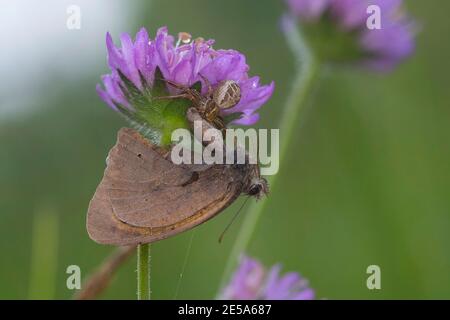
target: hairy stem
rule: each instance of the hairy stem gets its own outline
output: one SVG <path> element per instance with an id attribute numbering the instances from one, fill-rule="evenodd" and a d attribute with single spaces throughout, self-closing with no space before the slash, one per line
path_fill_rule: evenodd
<path id="1" fill-rule="evenodd" d="M 296 133 L 301 115 L 304 111 L 308 96 L 312 89 L 314 84 L 318 78 L 320 68 L 318 61 L 314 58 L 297 28 L 291 24 L 285 26 L 285 34 L 289 45 L 296 58 L 297 68 L 297 73 L 291 89 L 289 97 L 283 109 L 279 127 L 281 136 L 279 157 L 282 164 L 285 159 L 291 142 Z M 253 202 L 245 215 L 245 218 L 233 246 L 229 257 L 221 280 L 220 289 L 223 289 L 230 277 L 238 262 L 240 255 L 246 251 L 259 219 L 268 201 L 268 198 L 258 202 Z M 277 186 L 277 175 L 268 177 L 269 186 L 271 190 L 276 190 Z"/>
<path id="2" fill-rule="evenodd" d="M 137 296 L 138 300 L 150 300 L 150 296 L 151 292 L 150 287 L 150 244 L 140 244 L 137 248 Z"/>

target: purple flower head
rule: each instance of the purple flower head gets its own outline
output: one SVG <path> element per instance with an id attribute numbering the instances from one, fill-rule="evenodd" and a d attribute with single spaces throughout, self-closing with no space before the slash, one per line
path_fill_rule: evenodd
<path id="1" fill-rule="evenodd" d="M 235 107 L 223 111 L 223 116 L 235 113 L 240 113 L 240 117 L 232 122 L 236 124 L 251 125 L 258 121 L 259 117 L 257 111 L 272 95 L 274 88 L 274 83 L 267 85 L 260 85 L 258 77 L 248 77 L 249 68 L 242 53 L 234 50 L 215 50 L 212 46 L 215 41 L 199 38 L 190 42 L 190 36 L 186 33 L 180 33 L 177 42 L 173 36 L 169 35 L 166 26 L 158 30 L 154 40 L 150 39 L 146 30 L 142 28 L 136 35 L 134 42 L 128 34 L 122 34 L 120 38 L 121 47 L 116 47 L 109 33 L 106 37 L 106 43 L 108 54 L 108 63 L 112 74 L 102 76 L 103 87 L 97 84 L 97 91 L 100 97 L 112 108 L 121 112 L 135 112 L 140 108 L 144 108 L 152 103 L 151 97 L 156 73 L 159 68 L 164 79 L 172 81 L 184 86 L 192 87 L 196 82 L 201 82 L 202 94 L 206 94 L 208 89 L 204 77 L 213 87 L 223 80 L 235 80 L 241 88 L 241 100 Z M 167 90 L 174 92 L 174 88 L 167 86 Z"/>
<path id="2" fill-rule="evenodd" d="M 389 71 L 412 54 L 415 48 L 415 30 L 414 24 L 403 9 L 403 0 L 286 0 L 292 14 L 298 18 L 302 24 L 307 26 L 306 31 L 313 29 L 315 24 L 321 24 L 333 28 L 332 32 L 326 31 L 327 36 L 341 39 L 333 42 L 333 39 L 321 39 L 322 42 L 329 42 L 329 46 L 348 46 L 347 51 L 334 49 L 330 52 L 347 54 L 352 59 L 357 60 L 374 69 L 382 71 Z M 380 28 L 369 28 L 367 22 L 374 12 L 368 9 L 373 5 L 378 6 L 380 15 Z M 311 35 L 317 38 L 317 31 Z M 349 36 L 352 40 L 348 41 Z"/>
<path id="3" fill-rule="evenodd" d="M 305 279 L 301 278 L 299 274 L 292 272 L 284 275 L 280 275 L 280 271 L 281 267 L 279 265 L 273 266 L 270 270 L 266 270 L 259 261 L 244 256 L 241 260 L 240 265 L 232 277 L 231 282 L 224 290 L 220 298 L 228 300 L 310 300 L 314 299 L 315 295 L 314 291 L 308 287 L 308 283 Z"/>

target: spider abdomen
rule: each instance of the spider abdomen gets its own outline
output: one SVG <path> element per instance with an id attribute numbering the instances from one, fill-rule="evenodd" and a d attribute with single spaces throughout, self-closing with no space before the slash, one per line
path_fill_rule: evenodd
<path id="1" fill-rule="evenodd" d="M 241 90 L 239 85 L 235 81 L 231 80 L 225 80 L 220 82 L 216 88 L 213 93 L 213 99 L 215 104 L 221 109 L 228 109 L 233 107 L 237 105 L 241 98 Z"/>

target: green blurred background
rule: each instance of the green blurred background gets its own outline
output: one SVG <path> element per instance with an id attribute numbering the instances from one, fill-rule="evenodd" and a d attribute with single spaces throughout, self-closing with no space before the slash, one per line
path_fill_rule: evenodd
<path id="1" fill-rule="evenodd" d="M 450 148 L 450 95 L 448 76 L 450 72 L 450 2 L 443 0 L 407 2 L 407 7 L 419 21 L 421 30 L 416 55 L 388 77 L 351 70 L 327 70 L 307 111 L 299 121 L 288 158 L 283 159 L 278 185 L 272 191 L 267 209 L 261 219 L 247 253 L 268 265 L 282 263 L 285 271 L 298 271 L 307 278 L 319 297 L 332 299 L 379 298 L 450 298 Z M 79 265 L 85 277 L 114 249 L 90 241 L 85 229 L 85 216 L 89 201 L 102 175 L 108 150 L 115 143 L 116 131 L 125 123 L 97 97 L 94 89 L 102 74 L 107 72 L 104 36 L 109 29 L 117 40 L 121 31 L 134 33 L 144 25 L 152 36 L 160 25 L 167 25 L 172 34 L 185 30 L 196 36 L 216 39 L 216 48 L 235 48 L 245 53 L 253 75 L 260 75 L 264 83 L 276 81 L 275 95 L 261 110 L 260 127 L 275 128 L 293 78 L 294 62 L 278 25 L 284 7 L 281 0 L 257 0 L 51 1 L 2 1 L 0 9 L 0 34 L 2 39 L 0 101 L 0 299 L 49 298 L 69 299 L 74 293 L 66 288 L 66 266 Z M 221 245 L 216 239 L 237 208 L 237 204 L 196 230 L 177 298 L 214 298 L 224 266 L 243 217 L 232 227 Z M 152 245 L 152 290 L 154 299 L 173 299 L 191 231 Z M 118 273 L 103 298 L 134 299 L 136 291 L 135 256 Z M 382 290 L 369 291 L 366 286 L 366 267 L 372 264 L 381 266 Z M 81 30 L 68 30 L 66 9 L 69 4 L 79 4 L 82 13 Z"/>

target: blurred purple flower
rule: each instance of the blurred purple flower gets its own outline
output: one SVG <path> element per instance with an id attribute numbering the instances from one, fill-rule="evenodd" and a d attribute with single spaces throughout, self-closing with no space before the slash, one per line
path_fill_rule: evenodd
<path id="1" fill-rule="evenodd" d="M 321 16 L 327 8 L 329 4 L 330 0 L 308 0 L 310 1 L 302 0 L 286 0 L 290 9 L 294 15 L 299 16 L 303 20 L 314 20 Z"/>
<path id="2" fill-rule="evenodd" d="M 256 112 L 272 95 L 274 88 L 274 83 L 267 85 L 260 85 L 258 77 L 248 77 L 249 68 L 242 53 L 232 50 L 216 50 L 212 48 L 214 40 L 205 40 L 201 38 L 191 41 L 186 33 L 181 33 L 176 44 L 174 37 L 169 35 L 166 26 L 158 30 L 155 40 L 151 40 L 143 27 L 137 34 L 134 43 L 130 35 L 125 33 L 120 36 L 121 48 L 115 46 L 109 32 L 106 37 L 106 42 L 108 54 L 108 63 L 112 73 L 102 77 L 104 87 L 97 85 L 97 93 L 112 109 L 117 110 L 117 103 L 133 111 L 135 106 L 125 97 L 123 75 L 132 82 L 137 89 L 143 92 L 153 85 L 156 68 L 160 69 L 164 78 L 189 87 L 201 80 L 203 95 L 208 90 L 201 75 L 210 81 L 212 86 L 216 85 L 223 80 L 234 80 L 241 86 L 241 100 L 235 107 L 224 111 L 224 115 L 238 112 L 242 113 L 241 117 L 232 123 L 250 125 L 258 121 L 259 116 Z"/>
<path id="3" fill-rule="evenodd" d="M 281 267 L 278 265 L 274 266 L 268 271 L 256 260 L 244 256 L 241 260 L 240 265 L 232 277 L 231 281 L 219 298 L 227 300 L 310 300 L 314 299 L 315 295 L 314 291 L 308 287 L 308 282 L 297 273 L 293 272 L 280 276 L 280 271 Z"/>
<path id="4" fill-rule="evenodd" d="M 358 35 L 355 42 L 365 57 L 363 57 L 364 63 L 368 66 L 381 71 L 389 71 L 412 54 L 415 48 L 415 26 L 411 19 L 408 17 L 403 9 L 403 0 L 286 0 L 290 10 L 293 15 L 299 18 L 302 23 L 309 24 L 317 22 L 322 18 L 331 20 L 340 31 Z M 366 24 L 370 14 L 366 12 L 370 5 L 377 5 L 381 11 L 381 29 L 369 29 Z"/>

